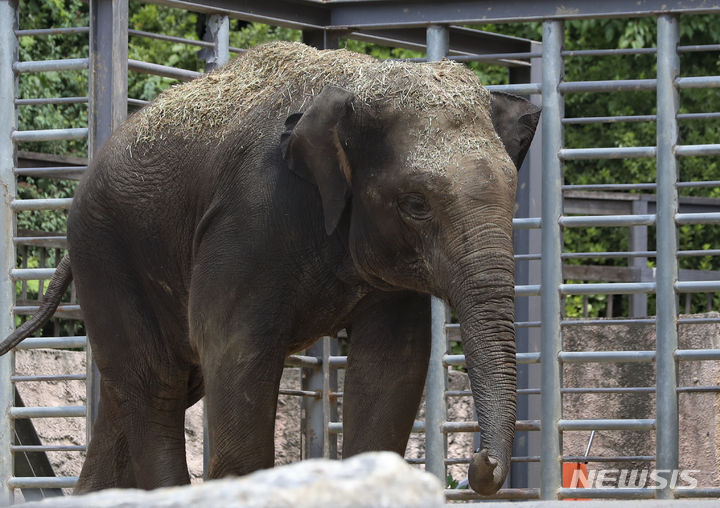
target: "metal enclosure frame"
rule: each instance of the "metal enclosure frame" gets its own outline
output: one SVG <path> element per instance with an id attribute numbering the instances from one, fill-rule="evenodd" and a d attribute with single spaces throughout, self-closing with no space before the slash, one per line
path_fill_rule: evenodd
<path id="1" fill-rule="evenodd" d="M 540 488 L 503 488 L 499 498 L 631 497 L 720 496 L 720 489 L 623 489 L 622 493 L 606 489 L 562 488 L 562 432 L 573 430 L 655 430 L 657 437 L 657 469 L 678 469 L 677 361 L 693 359 L 720 360 L 720 350 L 679 350 L 677 332 L 679 320 L 678 293 L 720 292 L 720 280 L 680 280 L 678 269 L 678 224 L 720 224 L 720 212 L 680 213 L 678 193 L 678 156 L 720 155 L 720 144 L 680 145 L 678 139 L 679 88 L 720 87 L 720 76 L 680 77 L 677 15 L 720 12 L 720 1 L 569 1 L 560 10 L 550 1 L 505 2 L 458 0 L 448 2 L 349 0 L 213 0 L 203 3 L 177 0 L 155 0 L 148 2 L 208 13 L 208 41 L 186 41 L 203 48 L 208 69 L 228 61 L 230 52 L 240 52 L 228 44 L 229 17 L 302 29 L 305 41 L 319 47 L 333 47 L 340 36 L 427 51 L 427 60 L 449 58 L 507 64 L 513 67 L 510 84 L 487 88 L 527 95 L 543 104 L 542 126 L 521 176 L 520 209 L 525 214 L 514 220 L 518 250 L 529 253 L 518 266 L 517 311 L 519 381 L 528 394 L 536 381 L 541 385 L 542 403 L 540 419 L 532 419 L 539 409 L 537 402 L 520 402 L 517 431 L 535 433 L 516 440 L 515 455 L 528 460 L 540 442 Z M 14 326 L 15 281 L 49 279 L 53 269 L 16 269 L 14 220 L 17 210 L 68 208 L 70 199 L 16 200 L 15 189 L 17 170 L 15 142 L 89 138 L 90 157 L 127 114 L 127 106 L 143 105 L 143 101 L 127 99 L 127 71 L 144 72 L 185 80 L 198 76 L 197 72 L 127 59 L 127 1 L 90 0 L 91 25 L 73 30 L 90 33 L 90 58 L 17 63 L 17 36 L 32 34 L 17 30 L 17 0 L 0 0 L 0 111 L 12 121 L 0 124 L 0 186 L 3 190 L 0 262 L 0 333 L 5 336 Z M 573 82 L 563 80 L 565 19 L 628 16 L 653 16 L 657 17 L 657 79 Z M 657 362 L 657 414 L 655 419 L 566 420 L 562 418 L 562 362 L 629 361 Z M 657 351 L 571 353 L 562 350 L 562 328 L 573 324 L 562 316 L 561 296 L 569 294 L 631 294 L 638 309 L 648 293 L 657 293 L 657 318 L 642 320 L 640 312 L 633 311 L 641 322 L 657 322 Z M 657 157 L 657 213 L 638 206 L 632 214 L 570 216 L 563 209 L 563 193 L 574 186 L 563 186 L 563 161 L 587 158 L 609 159 L 625 157 Z M 602 120 L 564 118 L 564 94 L 624 90 L 657 90 L 657 146 L 650 147 L 606 148 L 564 148 L 563 124 Z M 576 284 L 564 283 L 562 228 L 596 226 L 631 227 L 636 236 L 629 253 L 642 262 L 641 228 L 653 225 L 658 228 L 656 281 Z M 15 107 L 27 103 L 16 99 L 17 73 L 90 69 L 89 97 L 72 99 L 90 104 L 88 128 L 51 131 L 17 131 Z M 446 457 L 446 433 L 477 430 L 475 422 L 446 422 L 446 376 L 448 367 L 464 363 L 462 355 L 448 355 L 448 341 L 457 332 L 442 301 L 432 299 L 433 346 L 427 384 L 426 422 L 416 422 L 415 431 L 424 431 L 427 445 L 426 468 L 445 480 Z M 335 435 L 343 430 L 334 408 L 336 369 L 346 364 L 327 337 L 306 353 L 289 358 L 288 364 L 306 368 L 302 390 L 307 418 L 306 456 L 333 456 L 336 452 Z M 13 353 L 0 360 L 0 502 L 11 501 L 14 487 L 70 487 L 76 479 L 13 477 L 12 452 L 20 449 L 12 443 L 13 419 L 55 416 L 87 416 L 90 430 L 97 393 L 97 377 L 92 367 L 88 375 L 88 407 L 25 408 L 13 407 Z M 543 21 L 543 44 L 466 29 L 455 25 Z M 21 348 L 87 346 L 84 336 L 26 340 Z M 514 463 L 511 477 L 524 482 L 528 478 L 527 461 Z M 448 490 L 447 499 L 475 499 L 473 492 Z M 39 173 L 49 177 L 67 174 L 67 168 L 49 168 Z M 540 364 L 540 373 L 529 371 L 531 364 Z M 59 312 L 73 311 L 67 304 Z"/>

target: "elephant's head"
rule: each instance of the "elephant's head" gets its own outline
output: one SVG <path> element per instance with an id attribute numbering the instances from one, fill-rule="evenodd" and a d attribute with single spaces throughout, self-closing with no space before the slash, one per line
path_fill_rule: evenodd
<path id="1" fill-rule="evenodd" d="M 356 99 L 356 93 L 327 85 L 303 114 L 289 116 L 281 145 L 290 168 L 317 185 L 322 202 L 326 232 L 332 235 L 339 224 L 348 225 L 349 250 L 358 273 L 371 284 L 383 289 L 404 288 L 430 293 L 449 301 L 460 321 L 468 370 L 483 444 L 473 458 L 469 471 L 470 486 L 481 494 L 492 494 L 500 488 L 509 470 L 516 415 L 516 375 L 514 321 L 514 270 L 512 231 L 517 173 L 532 140 L 541 111 L 526 100 L 506 94 L 489 94 L 483 90 L 484 102 L 475 104 L 475 109 L 448 110 L 440 105 L 421 108 L 374 105 Z"/>

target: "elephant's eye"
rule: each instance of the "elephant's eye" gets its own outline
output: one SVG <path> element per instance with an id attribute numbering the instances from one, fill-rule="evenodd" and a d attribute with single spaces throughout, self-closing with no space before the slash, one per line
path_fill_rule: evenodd
<path id="1" fill-rule="evenodd" d="M 416 221 L 426 221 L 432 218 L 432 209 L 423 195 L 419 193 L 406 193 L 398 197 L 398 206 L 403 214 Z"/>

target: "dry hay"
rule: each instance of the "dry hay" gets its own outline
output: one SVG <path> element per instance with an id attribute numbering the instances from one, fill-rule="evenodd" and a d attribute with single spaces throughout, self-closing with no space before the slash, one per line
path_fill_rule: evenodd
<path id="1" fill-rule="evenodd" d="M 166 133 L 210 141 L 220 141 L 250 113 L 258 108 L 266 108 L 268 119 L 304 110 L 312 103 L 312 99 L 327 85 L 340 86 L 355 93 L 355 108 L 402 110 L 421 119 L 413 134 L 417 140 L 417 147 L 408 157 L 409 166 L 434 171 L 443 171 L 456 154 L 481 154 L 481 158 L 504 156 L 503 166 L 511 163 L 507 157 L 489 119 L 489 94 L 482 86 L 475 74 L 463 65 L 448 61 L 419 64 L 393 61 L 379 61 L 369 56 L 344 50 L 318 50 L 298 43 L 274 42 L 258 46 L 221 68 L 187 83 L 175 86 L 163 92 L 148 106 L 135 115 L 136 142 L 150 142 L 163 139 Z M 460 132 L 448 137 L 448 125 Z"/>

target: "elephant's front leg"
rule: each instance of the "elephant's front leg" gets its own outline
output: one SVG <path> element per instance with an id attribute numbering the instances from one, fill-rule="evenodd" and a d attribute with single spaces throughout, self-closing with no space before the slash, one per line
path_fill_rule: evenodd
<path id="1" fill-rule="evenodd" d="M 274 426 L 279 386 L 285 355 L 271 346 L 263 349 L 261 342 L 247 336 L 239 330 L 222 326 L 223 333 L 214 334 L 217 344 L 205 346 L 201 359 L 205 386 L 205 405 L 209 436 L 209 461 L 208 478 L 218 478 L 230 475 L 241 476 L 258 470 L 272 467 L 274 463 Z"/>
<path id="2" fill-rule="evenodd" d="M 344 386 L 343 441 L 343 457 L 348 457 L 365 451 L 386 450 L 404 454 L 407 443 L 422 395 L 430 351 L 430 296 L 404 291 L 384 294 L 372 304 L 365 303 L 353 318 L 349 342 L 348 363 Z"/>
<path id="3" fill-rule="evenodd" d="M 267 309 L 259 309 L 236 295 L 217 299 L 217 289 L 228 286 L 219 282 L 220 276 L 225 281 L 230 280 L 230 287 L 241 287 L 237 279 L 233 280 L 232 273 L 216 273 L 216 269 L 199 269 L 192 283 L 190 308 L 191 340 L 199 356 L 204 383 L 205 401 L 209 438 L 209 459 L 208 478 L 217 478 L 232 475 L 241 476 L 258 470 L 272 467 L 274 463 L 274 427 L 278 393 L 286 352 L 279 332 L 271 324 L 280 320 Z"/>

